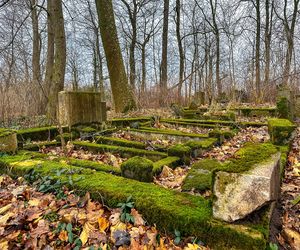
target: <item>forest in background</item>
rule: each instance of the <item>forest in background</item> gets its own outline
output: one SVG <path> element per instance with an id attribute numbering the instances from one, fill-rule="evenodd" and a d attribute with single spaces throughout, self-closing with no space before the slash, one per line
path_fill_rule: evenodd
<path id="1" fill-rule="evenodd" d="M 224 0 L 163 0 L 119 0 L 115 1 L 69 0 L 62 1 L 26 0 L 2 0 L 0 7 L 0 120 L 7 120 L 15 116 L 44 114 L 52 106 L 52 114 L 56 107 L 57 92 L 64 89 L 98 91 L 103 92 L 108 103 L 113 106 L 112 92 L 114 92 L 113 81 L 120 84 L 115 92 L 125 96 L 129 94 L 135 103 L 129 107 L 153 107 L 166 106 L 174 102 L 186 104 L 192 101 L 195 93 L 204 91 L 207 104 L 214 99 L 253 102 L 274 102 L 276 97 L 276 86 L 282 84 L 291 86 L 296 94 L 299 89 L 298 79 L 299 75 L 298 55 L 299 51 L 299 0 L 236 0 L 232 1 Z M 106 30 L 108 40 L 114 38 L 121 52 L 113 55 L 111 64 L 115 65 L 119 64 L 120 68 L 114 76 L 122 74 L 122 78 L 113 79 L 108 68 L 109 61 L 104 47 L 102 31 Z M 116 29 L 112 26 L 104 21 L 114 21 Z M 109 13 L 114 13 L 116 20 L 110 19 Z M 127 84 L 126 91 L 121 90 Z M 101 10 L 103 19 L 101 23 Z"/>

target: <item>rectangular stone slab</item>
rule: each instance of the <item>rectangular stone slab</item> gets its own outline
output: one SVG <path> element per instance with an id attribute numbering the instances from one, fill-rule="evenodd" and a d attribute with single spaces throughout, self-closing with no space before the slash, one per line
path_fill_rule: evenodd
<path id="1" fill-rule="evenodd" d="M 70 126 L 78 124 L 97 123 L 101 123 L 106 121 L 106 104 L 101 99 L 101 93 L 97 92 L 83 92 L 67 91 L 63 91 L 59 93 L 58 99 L 59 101 L 58 115 L 61 125 L 65 125 Z"/>
<path id="2" fill-rule="evenodd" d="M 216 198 L 213 204 L 213 216 L 218 219 L 228 222 L 232 222 L 244 218 L 251 213 L 257 210 L 266 204 L 277 199 L 280 185 L 280 159 L 281 153 L 276 153 L 264 162 L 256 165 L 250 171 L 242 173 L 230 173 L 221 171 L 216 173 L 214 183 L 213 191 Z"/>

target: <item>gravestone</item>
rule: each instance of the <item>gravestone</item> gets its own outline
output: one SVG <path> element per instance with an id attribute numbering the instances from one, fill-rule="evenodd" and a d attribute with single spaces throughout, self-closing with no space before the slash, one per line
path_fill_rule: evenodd
<path id="1" fill-rule="evenodd" d="M 205 103 L 205 92 L 201 91 L 197 91 L 194 96 L 195 100 L 194 101 L 199 105 L 204 105 Z"/>
<path id="2" fill-rule="evenodd" d="M 97 92 L 85 92 L 67 91 L 63 91 L 59 93 L 58 98 L 59 103 L 58 108 L 58 113 L 59 121 L 61 125 L 72 126 L 78 124 L 99 123 L 104 123 L 107 119 L 106 106 L 106 102 L 102 101 L 101 97 L 101 93 Z"/>
<path id="3" fill-rule="evenodd" d="M 294 116 L 294 97 L 292 92 L 289 87 L 284 85 L 280 85 L 277 89 L 277 109 L 279 118 L 282 118 L 292 120 Z"/>
<path id="4" fill-rule="evenodd" d="M 300 116 L 300 95 L 296 95 L 295 98 L 294 102 L 295 104 L 295 111 L 294 115 L 296 119 L 297 117 L 299 120 Z"/>

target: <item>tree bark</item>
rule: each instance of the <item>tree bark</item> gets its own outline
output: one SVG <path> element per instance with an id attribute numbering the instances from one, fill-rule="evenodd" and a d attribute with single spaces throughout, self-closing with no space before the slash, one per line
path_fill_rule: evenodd
<path id="1" fill-rule="evenodd" d="M 181 31 L 180 33 L 181 13 L 181 2 L 180 0 L 176 0 L 176 34 L 179 52 L 179 72 L 178 91 L 178 102 L 180 102 L 181 98 L 181 94 L 183 81 L 184 67 L 184 53 L 182 44 Z"/>
<path id="2" fill-rule="evenodd" d="M 36 113 L 40 114 L 42 113 L 41 104 L 41 100 L 42 96 L 40 94 L 42 93 L 40 88 L 41 80 L 40 58 L 41 50 L 41 46 L 40 42 L 41 40 L 39 30 L 39 23 L 38 19 L 37 6 L 36 8 L 37 1 L 35 0 L 31 0 L 30 3 L 31 10 L 32 28 L 33 33 L 32 62 L 32 74 L 34 87 L 34 91 L 33 96 L 34 94 L 35 100 L 34 107 L 36 107 L 36 110 L 32 110 L 36 115 Z"/>
<path id="3" fill-rule="evenodd" d="M 255 58 L 255 75 L 256 93 L 257 97 L 256 100 L 261 101 L 261 89 L 260 66 L 260 39 L 261 29 L 260 4 L 260 0 L 256 0 L 255 9 L 256 7 L 256 23 L 257 25 L 256 29 L 256 33 Z"/>
<path id="4" fill-rule="evenodd" d="M 54 36 L 55 52 L 54 56 L 53 75 L 52 82 L 50 86 L 49 98 L 47 110 L 48 116 L 51 119 L 56 119 L 57 115 L 58 99 L 58 93 L 64 89 L 64 82 L 66 63 L 66 42 L 65 37 L 64 22 L 62 6 L 62 0 L 53 0 L 53 16 Z"/>
<path id="5" fill-rule="evenodd" d="M 121 51 L 119 44 L 115 22 L 112 0 L 96 0 L 97 14 L 98 12 L 100 31 L 103 45 L 107 61 L 107 65 L 109 73 L 112 91 L 115 107 L 116 112 L 127 112 L 128 110 L 136 108 L 136 104 L 134 98 L 133 93 L 129 86 L 126 74 L 122 56 Z"/>
<path id="6" fill-rule="evenodd" d="M 164 11 L 163 24 L 162 43 L 162 58 L 161 62 L 160 79 L 160 105 L 164 105 L 166 98 L 167 91 L 168 71 L 168 67 L 167 63 L 168 57 L 168 36 L 169 16 L 169 0 L 164 0 Z"/>

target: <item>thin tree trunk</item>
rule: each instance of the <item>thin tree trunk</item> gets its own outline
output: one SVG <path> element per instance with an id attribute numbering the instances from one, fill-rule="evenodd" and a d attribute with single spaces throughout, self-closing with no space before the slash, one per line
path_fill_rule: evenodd
<path id="1" fill-rule="evenodd" d="M 34 93 L 33 93 L 35 100 L 34 106 L 36 107 L 36 110 L 31 110 L 35 113 L 41 114 L 42 110 L 41 109 L 41 97 L 40 93 L 42 93 L 40 89 L 41 80 L 40 59 L 40 47 L 41 49 L 40 41 L 39 26 L 37 9 L 36 7 L 37 1 L 35 0 L 31 0 L 30 5 L 31 3 L 31 12 L 32 26 L 33 34 L 32 63 L 32 72 L 34 88 Z"/>
<path id="2" fill-rule="evenodd" d="M 256 77 L 255 77 L 257 101 L 261 102 L 260 101 L 261 95 L 261 89 L 260 66 L 260 35 L 261 31 L 260 8 L 260 0 L 256 0 L 256 7 L 255 5 L 256 11 L 256 21 L 257 25 L 256 30 L 256 43 L 255 48 L 256 46 L 255 53 L 255 69 Z"/>
<path id="3" fill-rule="evenodd" d="M 180 58 L 179 67 L 179 72 L 178 91 L 178 102 L 180 102 L 181 98 L 181 94 L 183 81 L 184 65 L 184 53 L 182 43 L 181 35 L 180 31 L 181 15 L 181 2 L 180 0 L 176 0 L 176 34 L 179 52 L 179 60 Z"/>
<path id="4" fill-rule="evenodd" d="M 168 61 L 167 63 L 168 55 L 168 36 L 169 16 L 169 0 L 164 0 L 164 12 L 163 23 L 162 44 L 162 58 L 161 62 L 160 79 L 160 105 L 164 105 L 165 103 L 167 91 L 168 71 Z"/>

